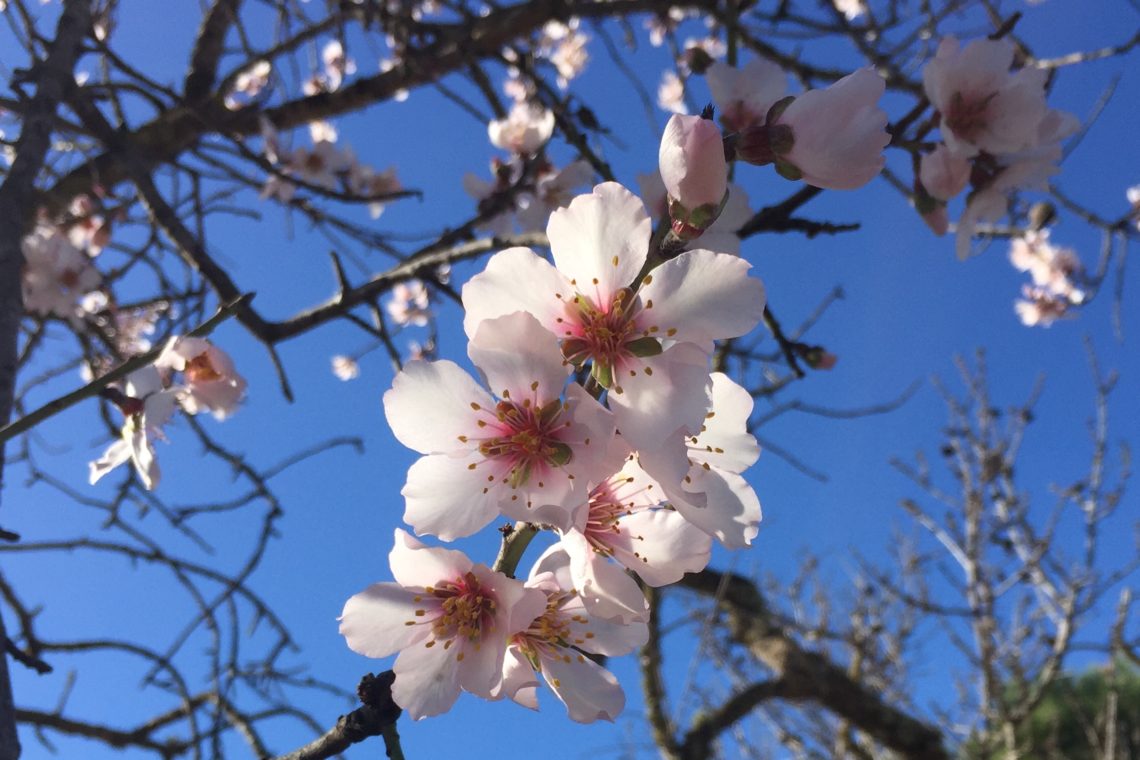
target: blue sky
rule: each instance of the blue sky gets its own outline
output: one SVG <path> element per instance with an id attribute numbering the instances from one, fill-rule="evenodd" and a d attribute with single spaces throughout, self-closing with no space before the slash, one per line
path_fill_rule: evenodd
<path id="1" fill-rule="evenodd" d="M 1002 406 L 1022 402 L 1040 373 L 1046 386 L 1019 473 L 1022 486 L 1044 501 L 1050 486 L 1080 478 L 1090 450 L 1084 424 L 1092 411 L 1092 386 L 1084 345 L 1094 346 L 1103 367 L 1119 369 L 1122 381 L 1113 398 L 1114 439 L 1135 439 L 1140 404 L 1134 274 L 1126 272 L 1122 341 L 1112 334 L 1111 292 L 1105 292 L 1075 319 L 1044 329 L 1026 329 L 1011 309 L 1025 276 L 1010 267 L 1002 241 L 965 263 L 955 260 L 952 239 L 936 239 L 890 186 L 880 180 L 857 192 L 823 194 L 803 210 L 811 218 L 862 222 L 859 232 L 809 241 L 794 235 L 762 235 L 745 242 L 743 252 L 766 283 L 771 306 L 787 326 L 794 326 L 837 286 L 845 291 L 810 336 L 841 357 L 834 371 L 812 373 L 796 390 L 798 398 L 839 410 L 888 402 L 917 381 L 921 387 L 901 409 L 883 416 L 834 421 L 792 411 L 765 426 L 759 434 L 828 476 L 818 483 L 767 452 L 749 474 L 764 506 L 765 522 L 751 550 L 717 554 L 714 565 L 789 579 L 805 551 L 824 558 L 822 576 L 843 590 L 855 568 L 852 552 L 884 562 L 895 530 L 914 532 L 896 505 L 899 497 L 921 495 L 887 463 L 890 457 L 937 451 L 946 413 L 928 378 L 938 375 L 957 390 L 952 356 L 986 348 L 994 397 Z M 288 660 L 351 691 L 361 674 L 390 666 L 352 654 L 337 633 L 335 619 L 346 597 L 388 576 L 387 553 L 403 508 L 398 491 L 415 454 L 394 441 L 384 422 L 380 399 L 392 379 L 382 350 L 363 358 L 361 378 L 344 384 L 328 371 L 332 354 L 356 352 L 369 338 L 352 326 L 331 325 L 283 345 L 280 350 L 298 399 L 286 405 L 265 351 L 232 323 L 214 334 L 250 381 L 249 401 L 231 421 L 201 421 L 226 444 L 263 468 L 319 442 L 349 435 L 364 441 L 363 454 L 342 447 L 301 463 L 272 481 L 285 507 L 269 552 L 250 583 L 287 621 L 302 650 Z M 375 229 L 407 235 L 426 233 L 466 217 L 474 207 L 459 185 L 466 171 L 485 177 L 493 154 L 483 125 L 437 94 L 425 91 L 338 121 L 342 139 L 378 169 L 394 163 L 404 184 L 426 194 L 390 205 Z M 44 605 L 37 624 L 44 639 L 84 636 L 135 637 L 160 646 L 179 631 L 194 613 L 168 573 L 77 552 L 36 557 L 5 555 L 4 573 L 26 600 Z M 450 714 L 424 721 L 399 723 L 408 758 L 446 757 L 459 747 L 468 758 L 530 757 L 540 735 L 550 757 L 651 756 L 633 657 L 611 663 L 628 693 L 627 713 L 613 726 L 572 724 L 550 692 L 541 695 L 542 713 L 463 696 Z M 1140 181 L 1140 156 L 1133 146 L 1140 80 L 1134 55 L 1063 70 L 1049 104 L 1087 118 L 1110 81 L 1119 77 L 1114 97 L 1065 164 L 1059 182 L 1072 197 L 1112 218 L 1126 211 L 1125 188 Z M 263 220 L 221 219 L 207 230 L 210 247 L 269 319 L 326 299 L 335 289 L 326 240 L 248 192 L 238 200 L 264 215 Z M 17 704 L 49 709 L 56 704 L 71 667 L 79 668 L 66 711 L 125 727 L 171 703 L 154 692 L 140 692 L 138 663 L 115 658 L 60 658 L 52 675 L 39 677 L 15 667 Z M 615 134 L 601 143 L 621 182 L 636 189 L 635 175 L 654 166 L 664 111 L 649 125 L 637 99 L 595 41 L 590 66 L 574 86 Z M 1138 18 L 1125 2 L 1104 2 L 1096 15 L 1082 2 L 1051 0 L 1016 7 L 1026 15 L 1017 30 L 1045 57 L 1122 41 Z M 197 19 L 197 3 L 135 3 L 120 15 L 116 37 L 126 56 L 163 81 L 178 82 Z M 42 485 L 26 489 L 18 465 L 10 471 L 2 524 L 32 541 L 98 533 L 101 515 Z M 86 465 L 108 442 L 90 401 L 37 429 L 34 448 L 49 471 L 83 493 Z M 176 504 L 227 499 L 234 491 L 225 468 L 203 458 L 184 422 L 169 428 L 170 444 L 158 446 L 164 474 L 159 494 Z M 254 539 L 263 506 L 194 525 L 215 549 L 210 557 L 164 526 L 157 513 L 129 516 L 180 552 L 229 568 Z M 768 168 L 738 168 L 755 209 L 796 189 Z M 1076 248 L 1087 266 L 1094 266 L 1101 240 L 1076 217 L 1063 213 L 1052 240 Z M 938 700 L 957 661 L 932 651 L 919 667 L 919 705 Z M 444 302 L 439 309 L 442 356 L 458 359 L 466 353 L 456 307 Z M 642 41 L 632 64 L 652 93 L 669 56 Z M 684 683 L 693 639 L 677 637 L 667 652 L 671 682 Z M 51 735 L 62 757 L 123 757 L 95 744 Z M 265 733 L 275 751 L 286 751 L 309 738 L 294 722 Z M 489 530 L 458 545 L 479 561 L 493 560 L 498 536 Z M 1135 552 L 1123 521 L 1119 534 L 1106 537 L 1106 563 L 1123 561 Z M 350 52 L 367 74 L 381 51 L 350 36 Z M 305 703 L 328 726 L 346 706 L 330 699 Z M 61 339 L 44 350 L 44 368 L 66 357 L 71 346 Z M 40 402 L 79 383 L 67 373 L 36 396 Z M 380 271 L 390 262 L 375 253 L 358 255 L 365 269 Z M 23 734 L 28 758 L 46 754 L 31 734 Z M 570 147 L 556 142 L 550 151 L 559 164 L 573 156 Z M 374 757 L 379 745 L 366 743 L 348 756 Z M 890 165 L 909 178 L 905 156 L 889 156 Z M 855 65 L 850 50 L 834 50 L 836 62 Z M 201 636 L 187 646 L 188 660 L 206 646 Z M 263 625 L 242 646 L 265 642 Z M 903 112 L 899 100 L 885 104 L 893 119 Z M 454 273 L 457 284 L 476 269 L 467 265 Z M 24 64 L 5 53 L 0 59 L 9 69 Z M 396 343 L 423 336 L 410 328 Z M 111 482 L 90 491 L 106 498 Z"/>

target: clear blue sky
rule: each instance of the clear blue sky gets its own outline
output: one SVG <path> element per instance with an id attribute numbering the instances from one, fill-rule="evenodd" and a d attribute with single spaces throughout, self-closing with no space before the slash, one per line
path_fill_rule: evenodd
<path id="1" fill-rule="evenodd" d="M 760 535 L 750 551 L 717 554 L 714 565 L 790 578 L 805 551 L 825 558 L 823 572 L 841 590 L 854 567 L 851 551 L 884 562 L 896 527 L 911 531 L 896 505 L 899 497 L 920 495 L 886 463 L 891 456 L 936 451 L 946 414 L 927 378 L 937 374 L 957 389 L 951 357 L 986 347 L 995 399 L 1002 405 L 1022 402 L 1039 373 L 1048 378 L 1018 477 L 1037 497 L 1080 476 L 1089 450 L 1084 423 L 1091 413 L 1092 385 L 1082 342 L 1090 339 L 1104 367 L 1120 369 L 1122 382 L 1113 399 L 1114 438 L 1136 438 L 1140 409 L 1140 322 L 1133 271 L 1125 284 L 1123 342 L 1112 336 L 1110 292 L 1104 293 L 1076 319 L 1043 330 L 1021 327 L 1011 308 L 1025 277 L 1010 267 L 1002 241 L 965 264 L 955 260 L 952 238 L 937 239 L 882 180 L 854 193 L 826 193 L 804 209 L 807 217 L 863 223 L 859 232 L 807 241 L 796 235 L 763 235 L 745 242 L 743 252 L 767 285 L 771 307 L 792 327 L 837 285 L 847 297 L 833 306 L 810 337 L 841 357 L 834 371 L 814 373 L 797 387 L 799 398 L 839 410 L 890 401 L 918 379 L 923 386 L 903 408 L 888 415 L 838 422 L 790 412 L 759 432 L 829 478 L 820 484 L 766 452 L 750 475 L 766 512 Z M 284 345 L 281 352 L 298 400 L 286 405 L 265 352 L 231 323 L 214 336 L 234 356 L 251 384 L 246 407 L 225 424 L 202 420 L 221 440 L 264 468 L 323 439 L 356 435 L 366 442 L 363 455 L 340 449 L 295 466 L 273 482 L 287 510 L 252 586 L 278 608 L 303 649 L 291 659 L 314 675 L 352 690 L 361 674 L 391 666 L 352 654 L 337 633 L 335 620 L 346 598 L 373 582 L 389 579 L 386 554 L 403 509 L 399 491 L 415 454 L 395 443 L 384 422 L 380 398 L 392 379 L 383 351 L 364 358 L 360 379 L 344 384 L 328 371 L 332 354 L 356 352 L 369 338 L 351 326 L 332 325 Z M 493 149 L 481 124 L 434 92 L 423 91 L 337 122 L 343 140 L 379 169 L 394 163 L 405 186 L 425 190 L 425 197 L 392 204 L 375 226 L 383 231 L 424 234 L 465 217 L 474 207 L 459 185 L 465 171 L 485 177 Z M 44 604 L 39 634 L 52 641 L 93 634 L 167 642 L 194 613 L 167 573 L 78 552 L 40 557 L 4 556 L 4 573 L 26 600 Z M 611 663 L 626 688 L 628 710 L 615 726 L 572 724 L 550 692 L 541 693 L 541 714 L 464 695 L 446 716 L 399 726 L 409 759 L 531 757 L 539 740 L 547 757 L 653 756 L 641 715 L 639 682 L 633 657 Z M 1113 218 L 1125 210 L 1124 188 L 1140 181 L 1135 122 L 1140 86 L 1136 54 L 1061 71 L 1049 104 L 1087 118 L 1110 80 L 1120 76 L 1115 96 L 1065 166 L 1060 181 L 1071 196 Z M 334 292 L 327 240 L 314 235 L 298 216 L 288 224 L 272 205 L 247 193 L 238 200 L 264 214 L 264 221 L 220 220 L 209 227 L 208 246 L 269 318 L 281 318 Z M 15 666 L 16 704 L 52 709 L 73 666 L 79 668 L 67 711 L 126 728 L 169 702 L 138 691 L 138 664 L 117 658 L 52 658 L 56 673 L 42 678 Z M 621 181 L 636 190 L 635 174 L 654 167 L 664 111 L 649 125 L 636 98 L 595 41 L 589 68 L 574 86 L 615 134 L 603 147 Z M 1016 7 L 1026 14 L 1018 29 L 1041 57 L 1122 42 L 1136 27 L 1137 15 L 1123 2 L 1083 3 L 1051 0 Z M 197 3 L 123 3 L 115 39 L 126 57 L 161 81 L 180 82 L 187 48 L 197 25 Z M 19 466 L 11 468 L 1 524 L 32 541 L 97 534 L 99 515 L 46 487 L 24 488 Z M 95 404 L 88 401 L 37 429 L 35 448 L 51 472 L 84 493 L 87 462 L 106 447 Z M 176 504 L 227 499 L 233 492 L 225 469 L 203 459 L 183 422 L 157 448 L 165 475 L 159 494 Z M 216 549 L 205 557 L 182 537 L 169 535 L 170 545 L 205 562 L 222 564 L 250 546 L 261 510 L 193 524 Z M 767 168 L 741 167 L 737 173 L 756 209 L 796 188 Z M 1052 239 L 1076 248 L 1087 266 L 1095 266 L 1101 240 L 1075 217 L 1064 213 Z M 932 652 L 922 671 L 921 704 L 944 692 L 954 660 Z M 458 359 L 466 353 L 455 306 L 440 307 L 442 355 Z M 652 93 L 668 55 L 642 42 L 633 64 Z M 63 757 L 123 757 L 96 744 L 50 735 Z M 266 736 L 275 751 L 289 750 L 309 738 L 295 723 L 284 723 Z M 492 561 L 498 536 L 490 530 L 459 545 L 478 561 Z M 683 681 L 693 641 L 684 639 L 668 649 L 674 689 Z M 327 726 L 346 708 L 340 702 L 315 699 L 306 706 Z M 367 75 L 380 52 L 350 37 L 350 52 Z M 1130 536 L 1109 537 L 1107 561 L 1131 556 Z M 158 534 L 169 534 L 154 512 L 130 516 Z M 71 346 L 61 340 L 45 350 L 44 362 L 61 361 Z M 32 734 L 23 734 L 27 757 L 47 756 Z M 372 253 L 360 259 L 368 270 L 381 271 L 389 262 Z M 48 388 L 60 393 L 80 382 L 67 373 Z M 378 742 L 350 751 L 349 757 L 377 757 Z M 909 179 L 906 156 L 891 155 L 888 163 Z M 557 142 L 550 151 L 560 163 L 573 155 Z M 25 64 L 6 51 L 0 59 L 9 69 Z M 835 51 L 836 60 L 853 66 L 850 51 Z M 898 100 L 886 104 L 892 119 L 902 114 Z M 117 477 L 92 491 L 106 497 Z M 187 651 L 201 651 L 205 639 L 194 639 Z M 460 266 L 456 284 L 474 270 Z"/>

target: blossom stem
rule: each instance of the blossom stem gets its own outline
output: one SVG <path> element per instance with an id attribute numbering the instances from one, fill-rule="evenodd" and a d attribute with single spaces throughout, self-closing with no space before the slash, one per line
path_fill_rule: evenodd
<path id="1" fill-rule="evenodd" d="M 514 579 L 514 572 L 527 547 L 539 530 L 538 526 L 532 523 L 520 521 L 513 526 L 505 526 L 503 530 L 503 541 L 498 555 L 492 569 Z"/>

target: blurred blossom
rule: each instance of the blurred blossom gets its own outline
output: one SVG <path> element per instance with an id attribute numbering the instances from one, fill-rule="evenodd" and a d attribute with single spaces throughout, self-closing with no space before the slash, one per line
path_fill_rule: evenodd
<path id="1" fill-rule="evenodd" d="M 833 0 L 834 7 L 839 11 L 843 13 L 847 20 L 853 20 L 865 14 L 867 10 L 864 0 Z"/>
<path id="2" fill-rule="evenodd" d="M 35 314 L 56 316 L 76 322 L 81 314 L 79 303 L 82 297 L 100 286 L 102 278 L 86 254 L 78 249 L 55 227 L 41 225 L 30 235 L 24 238 L 22 246 L 25 262 L 22 275 L 22 293 L 25 312 Z"/>
<path id="3" fill-rule="evenodd" d="M 1010 262 L 1020 271 L 1029 273 L 1035 287 L 1074 304 L 1083 303 L 1085 296 L 1084 292 L 1077 288 L 1072 279 L 1083 272 L 1083 266 L 1073 249 L 1053 245 L 1049 240 L 1049 230 L 1027 232 L 1024 236 L 1011 240 Z"/>
<path id="4" fill-rule="evenodd" d="M 359 375 L 359 366 L 357 361 L 350 357 L 343 355 L 337 355 L 331 358 L 332 373 L 339 379 L 346 382 L 356 379 Z"/>
<path id="5" fill-rule="evenodd" d="M 193 415 L 206 411 L 211 412 L 216 419 L 222 420 L 236 411 L 245 394 L 247 382 L 236 370 L 234 363 L 229 355 L 206 339 L 189 336 L 175 336 L 170 339 L 154 366 L 160 369 L 169 369 L 183 374 L 183 386 L 178 389 L 178 399 L 186 412 Z"/>
<path id="6" fill-rule="evenodd" d="M 649 33 L 651 46 L 658 47 L 663 44 L 666 36 L 675 30 L 681 21 L 693 13 L 678 7 L 670 7 L 666 15 L 654 14 L 645 20 L 644 24 Z"/>
<path id="7" fill-rule="evenodd" d="M 491 143 L 501 149 L 520 155 L 532 155 L 538 152 L 552 136 L 555 123 L 554 113 L 538 104 L 525 103 L 516 104 L 505 118 L 491 121 L 487 128 Z"/>
<path id="8" fill-rule="evenodd" d="M 224 98 L 225 106 L 231 110 L 237 110 L 249 104 L 268 85 L 272 72 L 271 64 L 267 61 L 261 59 L 237 75 L 230 90 Z"/>
<path id="9" fill-rule="evenodd" d="M 386 308 L 389 314 L 398 325 L 426 326 L 431 316 L 429 294 L 422 281 L 413 279 L 406 282 L 397 283 L 392 290 L 392 297 L 387 304 Z"/>
<path id="10" fill-rule="evenodd" d="M 658 90 L 658 105 L 663 109 L 678 114 L 687 114 L 688 110 L 684 100 L 685 85 L 674 71 L 664 71 Z"/>
<path id="11" fill-rule="evenodd" d="M 347 57 L 342 44 L 339 40 L 333 40 L 326 44 L 321 53 L 327 84 L 329 90 L 337 90 L 343 82 L 344 78 L 356 72 L 356 64 L 352 58 Z"/>
<path id="12" fill-rule="evenodd" d="M 1070 304 L 1068 300 L 1055 295 L 1045 289 L 1028 285 L 1024 285 L 1022 290 L 1023 298 L 1015 302 L 1015 310 L 1024 325 L 1048 327 L 1057 320 L 1071 316 L 1068 312 Z"/>

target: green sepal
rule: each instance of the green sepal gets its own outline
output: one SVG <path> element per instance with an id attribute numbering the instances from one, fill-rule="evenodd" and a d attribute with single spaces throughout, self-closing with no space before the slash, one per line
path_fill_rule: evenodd
<path id="1" fill-rule="evenodd" d="M 663 350 L 660 341 L 651 337 L 644 337 L 627 342 L 623 347 L 635 356 L 644 358 L 661 354 Z"/>
<path id="2" fill-rule="evenodd" d="M 565 465 L 571 461 L 573 454 L 571 447 L 563 443 L 555 443 L 550 445 L 550 452 L 548 455 L 548 460 L 552 465 L 561 466 Z"/>
<path id="3" fill-rule="evenodd" d="M 786 179 L 794 181 L 800 180 L 804 177 L 802 171 L 793 165 L 783 160 L 777 159 L 774 165 L 778 174 Z"/>
<path id="4" fill-rule="evenodd" d="M 591 374 L 599 385 L 608 390 L 613 386 L 613 369 L 611 365 L 607 363 L 595 360 L 591 370 Z"/>

